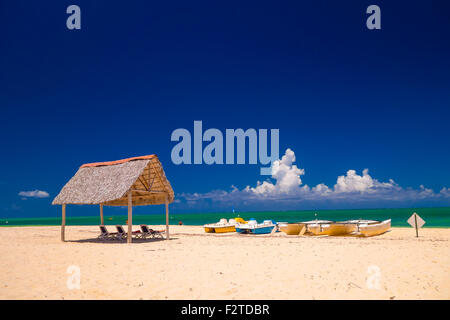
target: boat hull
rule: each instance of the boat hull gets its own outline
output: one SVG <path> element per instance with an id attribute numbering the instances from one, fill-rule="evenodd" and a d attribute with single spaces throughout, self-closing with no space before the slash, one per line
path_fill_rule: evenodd
<path id="1" fill-rule="evenodd" d="M 210 226 L 211 227 L 204 227 L 205 232 L 208 233 L 223 233 L 236 232 L 236 230 L 235 226 L 218 226 L 214 227 Z"/>
<path id="2" fill-rule="evenodd" d="M 313 235 L 326 235 L 326 231 L 324 230 L 323 226 L 316 224 L 318 225 L 308 225 L 308 233 L 312 234 Z"/>
<path id="3" fill-rule="evenodd" d="M 240 223 L 244 225 L 248 222 L 239 217 L 236 218 L 232 219 L 231 218 L 229 223 L 226 219 L 222 219 L 217 223 L 210 224 L 206 224 L 203 226 L 206 233 L 223 233 L 236 232 L 236 224 Z"/>
<path id="4" fill-rule="evenodd" d="M 303 223 L 290 223 L 286 224 L 281 224 L 279 227 L 280 230 L 288 235 L 298 235 L 302 232 L 305 227 L 305 224 Z"/>
<path id="5" fill-rule="evenodd" d="M 235 226 L 226 226 L 222 227 L 215 227 L 214 230 L 215 233 L 223 233 L 236 232 L 236 230 Z"/>
<path id="6" fill-rule="evenodd" d="M 275 227 L 276 226 L 266 226 L 268 227 L 263 227 L 247 229 L 247 233 L 254 234 L 270 234 Z"/>
<path id="7" fill-rule="evenodd" d="M 327 231 L 327 234 L 331 236 L 338 236 L 351 234 L 357 230 L 357 225 L 355 224 L 331 224 Z"/>
<path id="8" fill-rule="evenodd" d="M 380 223 L 374 224 L 360 225 L 359 228 L 360 236 L 367 237 L 369 237 L 379 235 L 384 233 L 388 231 L 391 227 L 391 219 L 384 221 Z"/>
<path id="9" fill-rule="evenodd" d="M 252 227 L 248 226 L 236 227 L 236 232 L 240 233 L 253 234 L 270 234 L 276 226 L 274 225 L 270 226 Z"/>
<path id="10" fill-rule="evenodd" d="M 339 223 L 331 223 L 329 224 L 321 224 L 323 225 L 317 224 L 309 225 L 308 230 L 311 234 L 316 235 L 340 236 L 344 235 L 348 235 L 356 231 L 357 229 L 357 224 Z"/>
<path id="11" fill-rule="evenodd" d="M 323 235 L 325 234 L 321 225 L 333 223 L 333 221 L 327 220 L 313 220 L 309 221 L 301 222 L 304 223 L 306 227 L 306 231 L 305 233 L 309 235 Z"/>

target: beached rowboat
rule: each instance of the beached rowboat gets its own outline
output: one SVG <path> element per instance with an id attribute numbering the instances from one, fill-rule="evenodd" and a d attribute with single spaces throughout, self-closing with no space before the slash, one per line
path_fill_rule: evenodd
<path id="1" fill-rule="evenodd" d="M 303 223 L 279 223 L 279 228 L 280 230 L 288 235 L 300 235 L 304 233 L 306 229 L 306 225 Z"/>
<path id="2" fill-rule="evenodd" d="M 370 223 L 360 224 L 359 227 L 359 232 L 361 236 L 367 237 L 379 235 L 384 233 L 388 231 L 391 227 L 391 219 L 390 219 L 377 223 Z"/>
<path id="3" fill-rule="evenodd" d="M 313 224 L 308 226 L 308 229 L 312 234 L 317 235 L 339 236 L 343 235 L 347 235 L 352 233 L 356 231 L 357 227 L 357 225 L 356 224 L 341 222 L 343 223 L 337 222 L 331 222 L 333 223 L 319 224 Z"/>
<path id="4" fill-rule="evenodd" d="M 337 222 L 335 223 L 330 225 L 329 232 L 328 230 L 328 235 L 334 236 L 347 235 L 351 234 L 357 231 L 357 224 L 353 223 L 343 222 Z"/>
<path id="5" fill-rule="evenodd" d="M 333 223 L 333 221 L 327 220 L 314 220 L 310 221 L 303 222 L 306 226 L 306 232 L 307 234 L 318 235 L 326 235 L 326 234 L 323 230 L 322 225 Z"/>

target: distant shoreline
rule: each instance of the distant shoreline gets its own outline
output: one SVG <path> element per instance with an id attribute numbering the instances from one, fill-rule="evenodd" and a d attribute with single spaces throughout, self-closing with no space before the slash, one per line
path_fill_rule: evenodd
<path id="1" fill-rule="evenodd" d="M 438 207 L 402 207 L 380 208 L 382 207 L 374 208 L 332 209 L 310 209 L 288 210 L 260 210 L 240 211 L 236 211 L 235 213 L 227 211 L 198 212 L 181 212 L 173 213 L 173 215 L 208 215 L 212 214 L 237 215 L 243 215 L 265 213 L 286 213 L 309 212 L 342 212 L 381 211 L 391 210 L 395 211 L 400 210 L 407 210 L 412 211 L 419 210 L 448 210 L 450 215 L 450 206 L 444 207 L 443 205 Z M 24 216 L 22 217 L 0 217 L 0 221 L 4 220 L 21 219 L 54 219 L 54 216 L 48 216 L 32 217 Z M 97 217 L 97 215 L 93 215 L 81 216 L 73 216 L 77 218 Z M 163 214 L 162 210 L 161 213 L 150 213 L 147 215 L 158 215 Z M 124 212 L 124 216 L 126 213 L 126 207 L 123 207 L 125 211 Z M 121 216 L 120 214 L 112 216 Z M 72 206 L 79 206 L 77 205 L 69 205 Z M 120 208 L 119 206 L 114 208 Z"/>
<path id="2" fill-rule="evenodd" d="M 357 219 L 383 220 L 388 219 L 392 219 L 392 227 L 410 227 L 407 223 L 408 218 L 415 212 L 424 219 L 426 223 L 424 227 L 429 228 L 450 228 L 450 207 L 436 207 L 434 208 L 397 208 L 375 209 L 304 210 L 294 211 L 269 211 L 202 213 L 176 213 L 170 214 L 170 225 L 178 225 L 181 221 L 182 225 L 201 226 L 208 223 L 213 223 L 218 221 L 223 218 L 229 219 L 231 218 L 240 217 L 246 220 L 253 218 L 259 221 L 270 219 L 279 222 L 297 222 L 318 219 L 337 221 L 341 221 Z M 46 217 L 38 218 L 32 217 L 20 218 L 16 217 L 12 218 L 4 218 L 0 219 L 0 227 L 11 226 L 56 226 L 61 225 L 61 216 L 57 215 L 52 217 Z M 71 226 L 97 226 L 101 223 L 99 215 L 80 216 L 71 216 L 71 211 L 67 210 L 66 225 Z M 165 215 L 162 213 L 158 214 L 152 213 L 143 214 L 137 212 L 133 214 L 133 223 L 137 225 L 141 224 L 156 225 L 165 225 Z M 127 218 L 126 211 L 122 214 L 118 214 L 117 210 L 105 210 L 104 223 L 107 225 L 126 224 Z"/>

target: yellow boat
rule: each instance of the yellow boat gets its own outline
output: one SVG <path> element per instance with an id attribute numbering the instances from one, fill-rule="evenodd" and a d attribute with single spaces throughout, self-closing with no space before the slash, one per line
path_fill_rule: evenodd
<path id="1" fill-rule="evenodd" d="M 330 223 L 322 223 L 312 224 L 308 226 L 308 230 L 313 234 L 318 235 L 339 236 L 351 234 L 357 230 L 357 223 L 335 222 Z"/>
<path id="2" fill-rule="evenodd" d="M 342 223 L 339 222 L 331 224 L 327 227 L 327 235 L 332 236 L 336 236 L 347 235 L 353 233 L 357 230 L 357 224 L 353 223 Z"/>
<path id="3" fill-rule="evenodd" d="M 324 230 L 323 229 L 323 225 L 326 225 L 334 222 L 327 220 L 314 220 L 312 221 L 303 222 L 306 226 L 306 232 L 307 234 L 316 235 L 326 235 L 326 231 Z"/>
<path id="4" fill-rule="evenodd" d="M 378 223 L 374 223 L 360 224 L 359 227 L 359 232 L 361 236 L 367 237 L 379 235 L 384 233 L 388 231 L 391 227 L 391 219 L 389 219 Z"/>
<path id="5" fill-rule="evenodd" d="M 303 235 L 306 229 L 306 225 L 303 223 L 279 223 L 279 228 L 280 230 L 288 235 Z"/>
<path id="6" fill-rule="evenodd" d="M 228 222 L 227 219 L 221 219 L 218 223 L 210 224 L 206 224 L 204 225 L 204 229 L 206 233 L 221 233 L 236 232 L 236 224 L 240 223 L 243 224 L 247 223 L 246 221 L 239 217 L 237 218 L 231 219 L 230 218 Z"/>
<path id="7" fill-rule="evenodd" d="M 218 226 L 214 228 L 214 232 L 217 233 L 221 233 L 236 232 L 235 225 L 230 225 L 232 226 Z"/>

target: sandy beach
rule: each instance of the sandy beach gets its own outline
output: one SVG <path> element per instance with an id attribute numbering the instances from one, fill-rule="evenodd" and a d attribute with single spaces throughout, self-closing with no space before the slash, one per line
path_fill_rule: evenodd
<path id="1" fill-rule="evenodd" d="M 411 228 L 394 228 L 386 234 L 372 238 L 288 236 L 281 232 L 274 235 L 205 234 L 199 226 L 171 226 L 171 240 L 148 240 L 130 244 L 115 241 L 97 242 L 98 226 L 68 226 L 66 230 L 66 242 L 60 242 L 60 227 L 12 227 L 0 228 L 2 239 L 0 243 L 0 299 L 450 299 L 450 229 L 421 229 L 419 238 L 415 238 L 415 231 Z M 78 267 L 80 272 L 80 288 L 69 288 L 73 280 L 73 273 Z M 162 230 L 164 226 L 152 226 Z"/>

